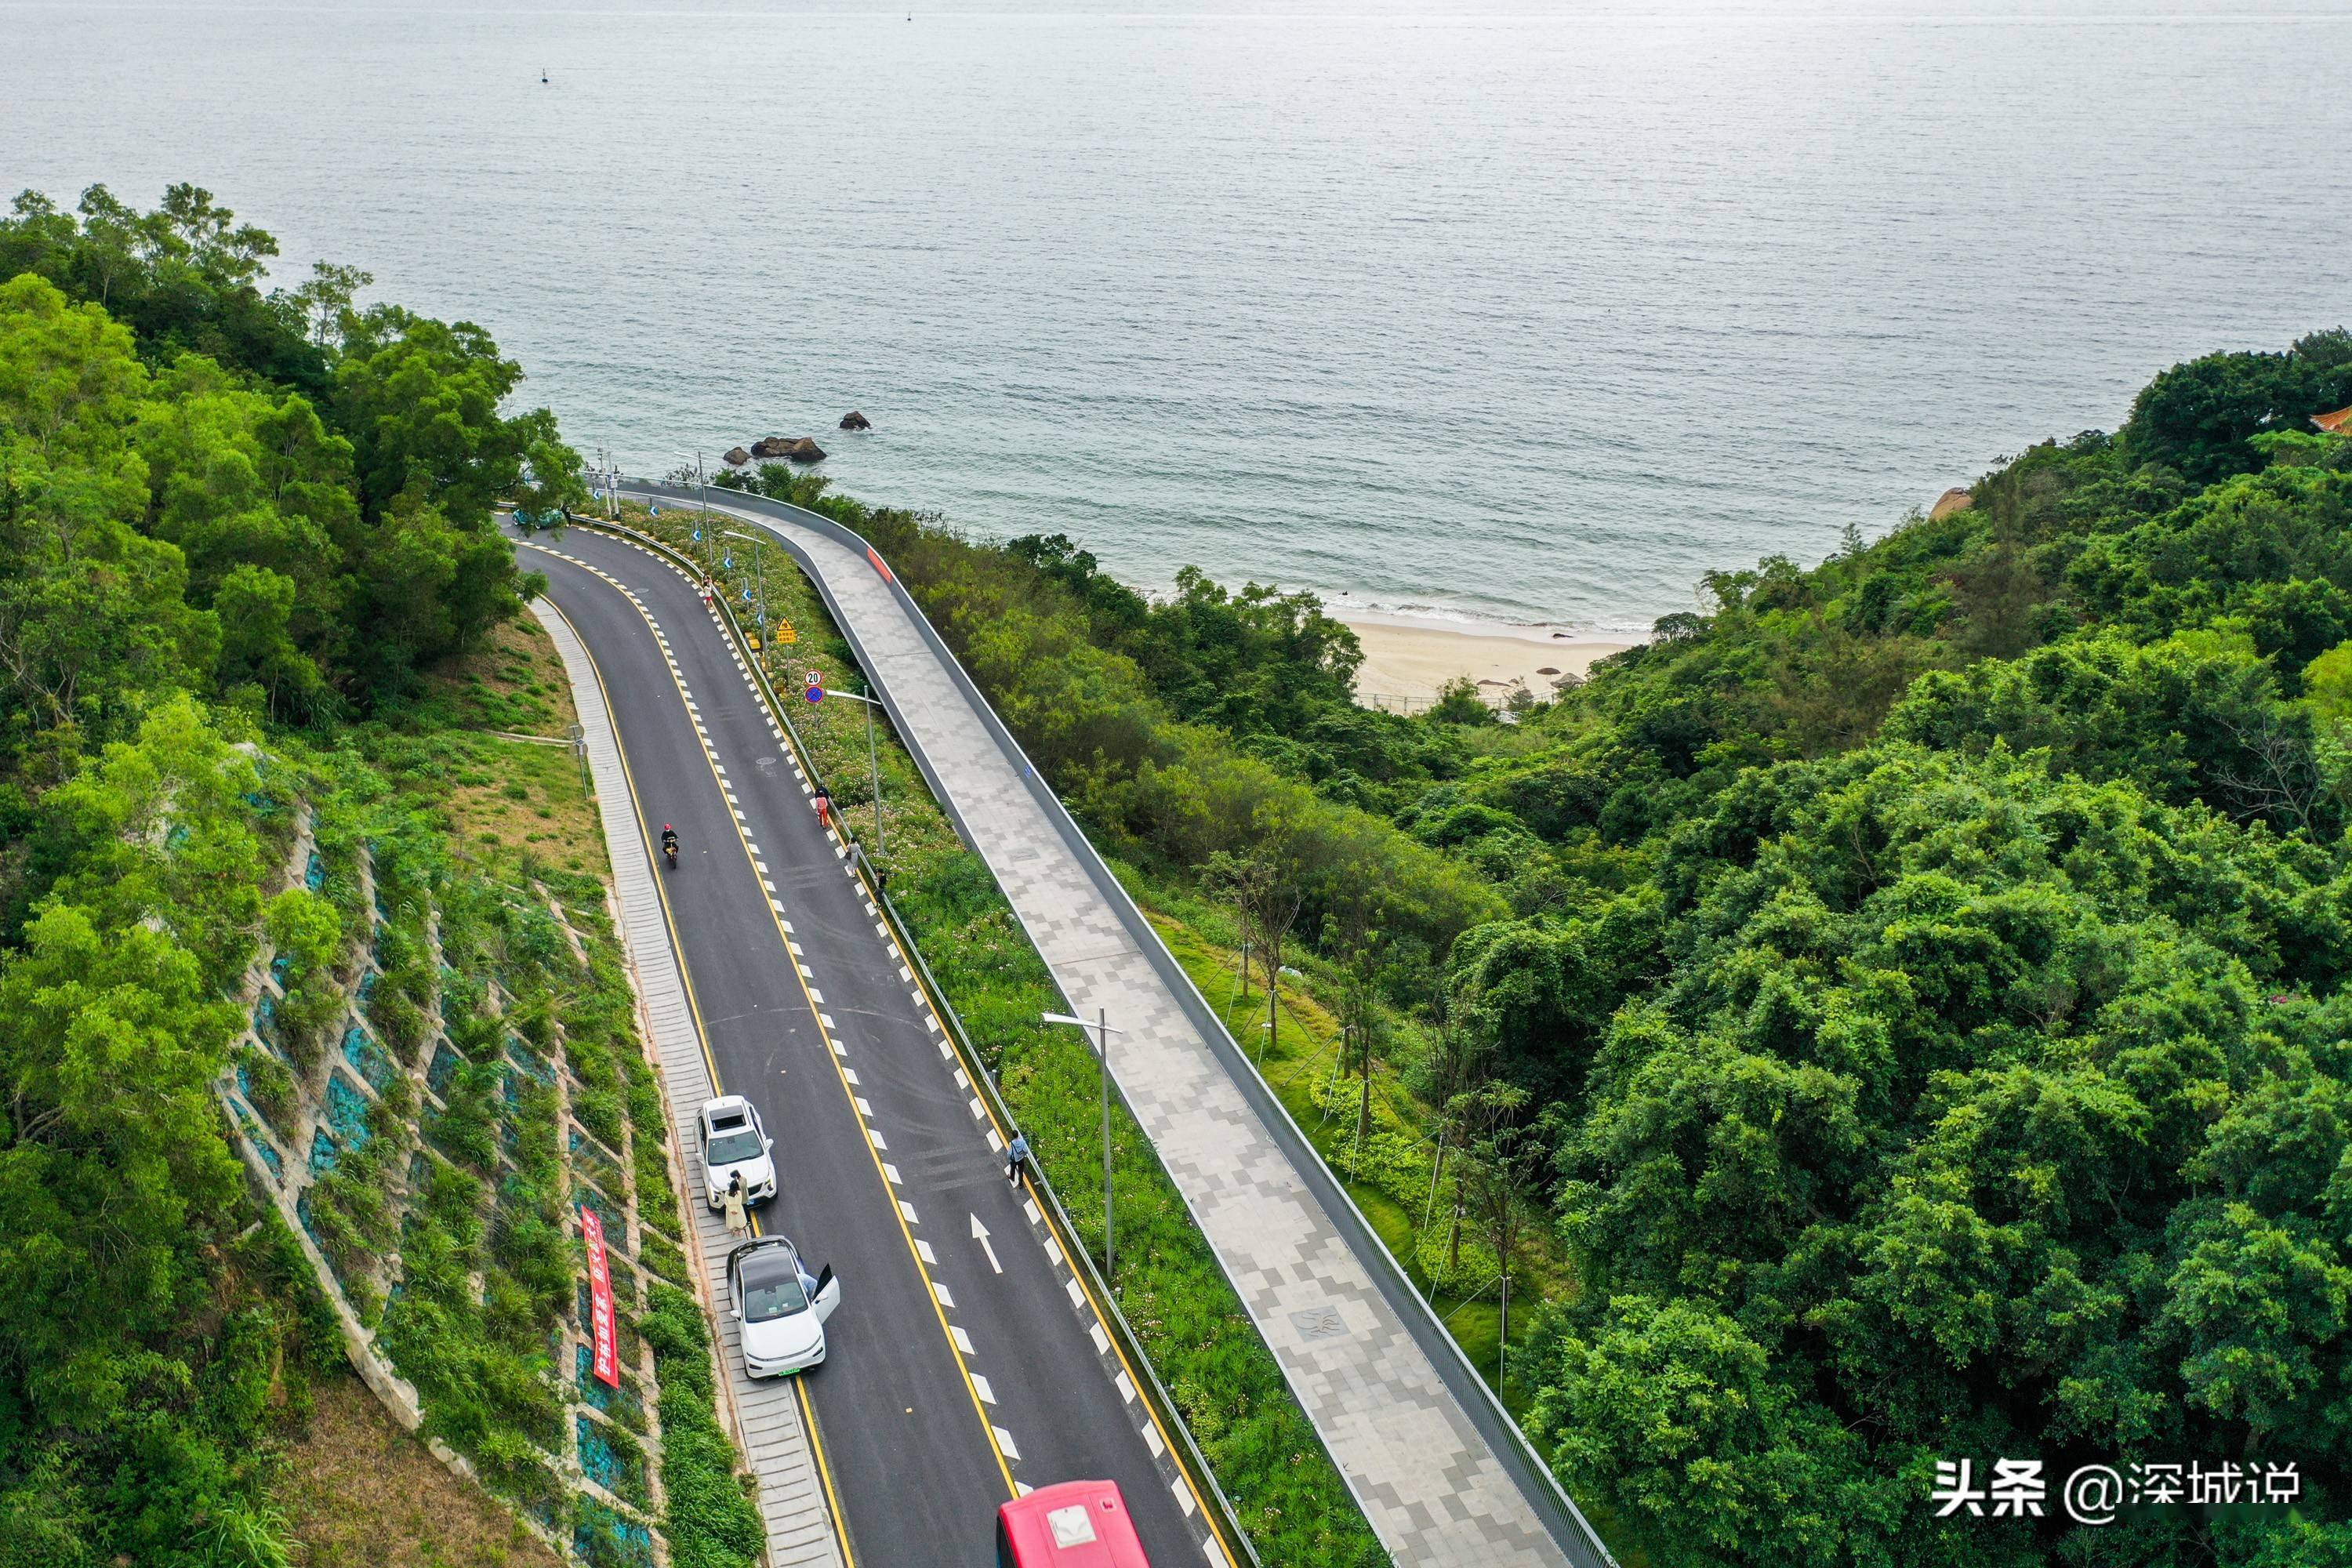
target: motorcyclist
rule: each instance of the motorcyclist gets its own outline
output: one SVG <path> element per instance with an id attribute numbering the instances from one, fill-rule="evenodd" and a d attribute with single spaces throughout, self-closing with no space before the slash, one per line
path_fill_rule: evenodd
<path id="1" fill-rule="evenodd" d="M 665 824 L 661 831 L 660 838 L 662 849 L 670 865 L 674 868 L 677 860 L 677 835 L 672 826 Z"/>

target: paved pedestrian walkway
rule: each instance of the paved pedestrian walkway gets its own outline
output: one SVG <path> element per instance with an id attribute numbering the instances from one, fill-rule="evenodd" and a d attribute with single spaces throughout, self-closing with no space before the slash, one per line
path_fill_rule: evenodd
<path id="1" fill-rule="evenodd" d="M 714 500 L 711 507 L 769 531 L 808 569 L 882 698 L 899 733 L 972 847 L 984 858 L 1075 1012 L 1090 1017 L 1099 1006 L 1124 1033 L 1112 1046 L 1112 1074 L 1384 1545 L 1407 1568 L 1599 1568 L 1612 1561 L 1467 1369 L 1387 1259 L 1358 1215 L 1333 1213 L 1328 1173 L 1303 1171 L 1303 1139 L 1284 1140 L 1227 1066 L 1251 1070 L 1229 1038 L 1213 1042 L 1214 1016 L 1194 992 L 1186 1008 L 1181 973 L 1058 809 L 878 557 L 845 531 L 793 509 Z M 668 506 L 697 505 L 672 490 L 624 488 Z"/>
<path id="2" fill-rule="evenodd" d="M 592 660 L 570 624 L 543 599 L 531 606 L 558 648 L 571 683 L 597 795 L 620 916 L 622 940 L 633 970 L 673 1117 L 673 1147 L 683 1152 L 697 1148 L 694 1116 L 713 1093 L 708 1060 L 689 1006 L 612 721 Z M 739 1324 L 724 1310 L 712 1314 L 719 1331 L 719 1355 L 742 1449 L 757 1477 L 772 1568 L 846 1568 L 793 1383 L 791 1379 L 751 1380 L 742 1373 Z M 696 1230 L 688 1246 L 709 1304 L 726 1300 L 724 1268 L 730 1237 L 696 1191 L 686 1199 Z"/>

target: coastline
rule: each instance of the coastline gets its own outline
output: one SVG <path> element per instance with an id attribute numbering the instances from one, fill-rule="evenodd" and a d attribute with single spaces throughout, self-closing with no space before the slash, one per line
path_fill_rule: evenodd
<path id="1" fill-rule="evenodd" d="M 1465 676 L 1477 684 L 1481 697 L 1495 704 L 1503 701 L 1515 685 L 1523 684 L 1538 699 L 1549 698 L 1557 680 L 1583 675 L 1594 661 L 1642 643 L 1639 637 L 1581 635 L 1561 627 L 1542 626 L 1520 627 L 1469 621 L 1415 618 L 1359 612 L 1336 616 L 1355 632 L 1365 654 L 1356 681 L 1357 700 L 1365 706 L 1412 711 L 1433 702 L 1444 682 Z"/>

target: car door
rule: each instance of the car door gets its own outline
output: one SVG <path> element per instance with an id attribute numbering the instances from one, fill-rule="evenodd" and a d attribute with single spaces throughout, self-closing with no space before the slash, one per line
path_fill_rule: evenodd
<path id="1" fill-rule="evenodd" d="M 820 1324 L 827 1320 L 838 1304 L 841 1293 L 840 1282 L 828 1263 L 822 1268 L 811 1299 Z"/>
<path id="2" fill-rule="evenodd" d="M 768 1163 L 769 1168 L 765 1179 L 773 1180 L 777 1179 L 772 1155 L 774 1141 L 766 1134 L 763 1121 L 756 1107 L 750 1107 L 749 1111 L 750 1125 L 753 1133 L 759 1140 L 763 1157 Z"/>

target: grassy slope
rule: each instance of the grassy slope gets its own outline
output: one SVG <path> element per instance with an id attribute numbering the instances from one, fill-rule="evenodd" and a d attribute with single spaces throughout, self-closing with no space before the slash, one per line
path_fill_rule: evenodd
<path id="1" fill-rule="evenodd" d="M 461 667 L 436 692 L 454 726 L 463 729 L 466 763 L 455 774 L 445 803 L 455 837 L 476 853 L 535 854 L 567 869 L 604 877 L 606 871 L 603 836 L 594 801 L 568 745 L 541 745 L 504 740 L 485 731 L 499 731 L 562 741 L 576 720 L 566 675 L 551 640 L 536 621 L 528 619 L 502 626 L 491 648 Z"/>
<path id="2" fill-rule="evenodd" d="M 1329 1111 L 1317 1100 L 1317 1087 L 1330 1081 L 1337 1058 L 1338 1023 L 1309 994 L 1286 985 L 1282 993 L 1274 1041 L 1258 1056 L 1263 1075 L 1423 1295 L 1429 1299 L 1490 1387 L 1498 1387 L 1496 1352 L 1500 1315 L 1495 1292 L 1482 1290 L 1473 1299 L 1454 1290 L 1433 1289 L 1432 1274 L 1420 1263 L 1420 1237 L 1424 1212 L 1438 1236 L 1446 1229 L 1445 1205 L 1412 1206 L 1380 1184 L 1349 1176 L 1355 1133 L 1353 1078 L 1347 1079 Z M 1223 1016 L 1234 1036 L 1255 1054 L 1266 1037 L 1265 993 L 1238 980 L 1237 954 L 1200 928 L 1153 908 L 1152 923 L 1196 985 Z M 1385 1063 L 1374 1068 L 1373 1127 L 1402 1130 L 1420 1137 L 1411 1114 L 1419 1110 Z M 1531 1313 L 1515 1315 L 1513 1342 L 1522 1342 Z M 1515 1414 L 1525 1397 L 1514 1384 L 1502 1391 Z"/>
<path id="3" fill-rule="evenodd" d="M 561 738 L 576 718 L 566 673 L 551 638 L 533 619 L 500 626 L 487 647 L 436 672 L 417 700 L 359 739 L 404 795 L 436 812 L 460 858 L 509 875 L 527 874 L 535 865 L 604 882 L 608 868 L 596 799 L 568 748 L 503 739 L 496 731 Z M 453 1477 L 384 1413 L 354 1378 L 342 1374 L 321 1386 L 315 1413 L 290 1437 L 278 1494 L 314 1568 L 384 1563 L 399 1568 L 479 1568 L 553 1563 L 558 1560 L 497 1501 Z M 649 1216 L 674 1208 L 669 1173 L 651 1153 L 635 1173 Z M 695 1413 L 674 1409 L 665 1387 L 664 1419 L 688 1421 Z M 572 910 L 574 921 L 598 922 L 604 911 L 593 907 Z M 723 1470 L 732 1452 L 713 1457 Z"/>
<path id="4" fill-rule="evenodd" d="M 559 1562 L 501 1503 L 451 1474 L 394 1421 L 355 1377 L 346 1373 L 319 1382 L 310 1415 L 293 1430 L 276 1492 L 312 1568 L 385 1564 L 389 1568 L 523 1568 Z M 489 647 L 439 672 L 408 720 L 420 745 L 455 764 L 443 802 L 454 839 L 509 855 L 530 847 L 568 868 L 602 878 L 607 869 L 593 805 L 566 751 L 502 741 L 480 731 L 494 729 L 561 736 L 574 718 L 568 685 L 551 640 L 532 620 L 500 627 Z M 530 798 L 511 799 L 503 785 L 524 783 Z"/>
<path id="5" fill-rule="evenodd" d="M 288 1449 L 278 1492 L 303 1552 L 304 1568 L 556 1568 L 558 1558 L 520 1524 L 509 1510 L 444 1468 L 417 1438 L 401 1429 L 354 1375 L 345 1373 L 321 1379 L 313 1385 L 311 1410 Z"/>

